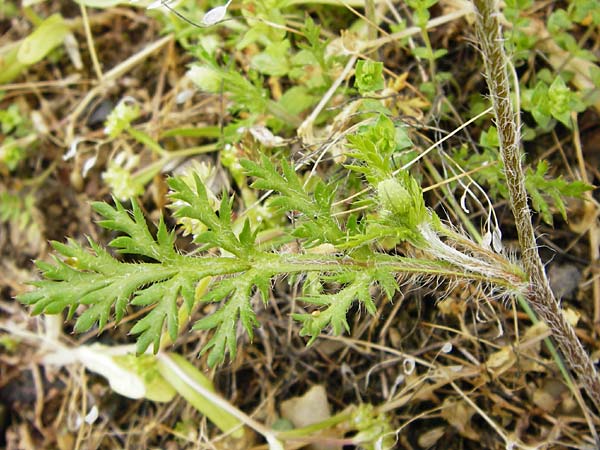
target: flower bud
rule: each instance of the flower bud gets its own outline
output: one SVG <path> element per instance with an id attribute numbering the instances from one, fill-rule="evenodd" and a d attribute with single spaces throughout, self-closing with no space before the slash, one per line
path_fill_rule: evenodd
<path id="1" fill-rule="evenodd" d="M 408 190 L 395 178 L 389 178 L 380 182 L 377 187 L 379 203 L 386 210 L 395 214 L 403 215 L 409 212 L 412 205 L 412 199 Z"/>

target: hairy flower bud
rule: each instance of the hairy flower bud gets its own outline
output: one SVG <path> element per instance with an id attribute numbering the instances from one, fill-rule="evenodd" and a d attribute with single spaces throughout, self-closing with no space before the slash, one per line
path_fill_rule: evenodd
<path id="1" fill-rule="evenodd" d="M 377 187 L 379 203 L 384 209 L 395 214 L 404 215 L 409 211 L 412 205 L 412 199 L 408 190 L 395 178 L 388 178 L 378 183 Z"/>

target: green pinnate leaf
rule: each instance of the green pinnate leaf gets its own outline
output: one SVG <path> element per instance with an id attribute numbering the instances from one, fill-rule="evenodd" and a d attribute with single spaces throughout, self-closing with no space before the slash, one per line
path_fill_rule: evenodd
<path id="1" fill-rule="evenodd" d="M 399 288 L 399 286 L 395 276 L 392 272 L 382 269 L 377 269 L 372 274 L 373 278 L 377 283 L 389 299 L 392 299 L 394 295 Z"/>
<path id="2" fill-rule="evenodd" d="M 331 327 L 334 334 L 338 335 L 345 331 L 349 332 L 349 327 L 346 316 L 348 311 L 356 299 L 359 299 L 365 306 L 368 311 L 372 313 L 376 312 L 376 308 L 371 298 L 369 291 L 369 286 L 371 281 L 371 277 L 369 273 L 362 273 L 360 274 L 344 274 L 353 280 L 336 293 L 319 295 L 301 298 L 303 302 L 324 307 L 324 309 L 318 309 L 309 314 L 294 314 L 293 318 L 301 322 L 303 326 L 300 332 L 300 336 L 311 336 L 308 345 L 313 343 L 321 332 L 327 327 Z"/>
<path id="3" fill-rule="evenodd" d="M 92 206 L 96 212 L 102 215 L 104 219 L 99 221 L 100 225 L 107 229 L 123 232 L 125 234 L 114 239 L 108 245 L 115 248 L 121 253 L 142 255 L 157 260 L 162 261 L 175 258 L 176 254 L 173 247 L 174 240 L 165 236 L 164 224 L 160 235 L 156 241 L 149 230 L 144 216 L 137 202 L 132 201 L 132 212 L 127 211 L 119 201 L 115 198 L 114 200 L 115 204 L 114 208 L 105 203 L 97 202 L 93 203 Z"/>
<path id="4" fill-rule="evenodd" d="M 208 352 L 208 364 L 212 367 L 224 360 L 228 352 L 231 359 L 236 358 L 237 336 L 236 330 L 239 319 L 251 340 L 254 334 L 254 328 L 259 324 L 250 302 L 251 295 L 255 284 L 265 284 L 263 280 L 270 277 L 255 270 L 249 270 L 236 278 L 230 278 L 222 280 L 205 296 L 204 300 L 214 302 L 223 299 L 223 305 L 215 312 L 197 321 L 193 326 L 193 330 L 213 330 L 213 336 L 202 350 L 202 354 Z"/>
<path id="5" fill-rule="evenodd" d="M 137 353 L 143 353 L 152 341 L 154 353 L 158 352 L 163 327 L 166 322 L 168 333 L 172 341 L 176 340 L 178 333 L 178 297 L 183 285 L 190 282 L 183 277 L 177 276 L 163 283 L 153 285 L 143 290 L 138 292 L 131 303 L 134 305 L 148 305 L 157 304 L 157 306 L 135 325 L 131 330 L 131 334 L 139 334 L 137 349 Z"/>
<path id="6" fill-rule="evenodd" d="M 148 256 L 157 262 L 151 263 L 125 263 L 116 259 L 107 251 L 88 238 L 89 249 L 72 240 L 65 243 L 53 242 L 52 245 L 59 256 L 53 256 L 53 263 L 37 262 L 46 279 L 31 283 L 36 289 L 17 298 L 20 302 L 32 306 L 34 314 L 46 313 L 55 314 L 67 309 L 71 318 L 79 304 L 89 306 L 78 318 L 75 325 L 76 332 L 83 332 L 97 324 L 101 330 L 112 317 L 117 322 L 122 319 L 128 306 L 155 306 L 152 310 L 133 327 L 132 334 L 139 334 L 137 348 L 141 353 L 151 344 L 158 350 L 163 329 L 165 325 L 172 339 L 176 338 L 178 331 L 178 310 L 179 300 L 182 296 L 188 308 L 193 305 L 196 285 L 200 280 L 208 276 L 243 271 L 247 265 L 231 258 L 216 258 L 184 257 L 174 249 L 174 233 L 168 231 L 163 220 L 159 221 L 155 240 L 150 232 L 140 209 L 134 202 L 130 213 L 117 200 L 114 207 L 100 203 L 94 204 L 94 209 L 104 218 L 100 222 L 105 228 L 126 233 L 114 239 L 110 244 L 120 252 Z M 243 318 L 249 323 L 247 313 Z"/>
<path id="7" fill-rule="evenodd" d="M 344 234 L 332 215 L 332 202 L 335 192 L 334 188 L 319 181 L 316 184 L 314 192 L 310 193 L 305 188 L 294 168 L 287 161 L 282 161 L 282 175 L 278 172 L 276 167 L 269 160 L 264 155 L 260 164 L 247 160 L 242 160 L 241 163 L 248 175 L 255 178 L 251 186 L 258 189 L 272 190 L 278 193 L 271 202 L 271 206 L 286 212 L 292 212 L 300 217 L 293 234 L 297 237 L 307 239 L 306 246 L 313 246 L 322 243 L 336 243 L 344 238 Z"/>
<path id="8" fill-rule="evenodd" d="M 248 253 L 249 247 L 243 246 L 231 228 L 231 205 L 232 199 L 224 195 L 221 200 L 218 215 L 214 210 L 203 182 L 197 175 L 194 175 L 195 185 L 194 191 L 182 178 L 172 178 L 167 182 L 172 190 L 170 196 L 174 201 L 175 217 L 193 219 L 200 221 L 207 227 L 208 231 L 197 236 L 195 242 L 205 244 L 209 247 L 218 247 L 238 256 Z"/>
<path id="9" fill-rule="evenodd" d="M 372 298 L 369 287 L 369 284 L 364 284 L 359 286 L 357 290 L 357 299 L 362 303 L 369 314 L 373 315 L 377 312 L 377 308 Z"/>
<path id="10" fill-rule="evenodd" d="M 376 184 L 380 181 L 391 176 L 395 168 L 393 162 L 393 153 L 407 146 L 407 137 L 404 130 L 397 132 L 394 123 L 386 116 L 381 114 L 373 125 L 364 127 L 357 133 L 348 137 L 348 142 L 350 146 L 349 156 L 355 159 L 355 162 L 347 165 L 345 167 L 356 172 L 363 174 L 368 182 L 372 184 Z"/>
<path id="11" fill-rule="evenodd" d="M 549 225 L 553 225 L 553 213 L 551 207 L 554 206 L 559 212 L 564 220 L 568 220 L 567 213 L 563 198 L 568 197 L 581 198 L 584 193 L 593 189 L 593 187 L 579 180 L 571 182 L 566 181 L 561 176 L 552 179 L 546 177 L 549 167 L 547 161 L 541 161 L 537 166 L 535 171 L 528 167 L 525 182 L 527 190 L 531 198 L 532 206 L 541 216 L 544 221 Z"/>

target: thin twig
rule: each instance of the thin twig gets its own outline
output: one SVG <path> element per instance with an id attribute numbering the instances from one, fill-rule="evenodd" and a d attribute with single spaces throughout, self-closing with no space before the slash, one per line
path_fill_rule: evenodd
<path id="1" fill-rule="evenodd" d="M 83 22 L 86 39 L 88 44 L 89 50 L 90 55 L 94 69 L 99 82 L 102 82 L 103 75 L 96 51 L 89 21 L 86 8 L 84 4 L 80 2 L 80 8 L 82 15 Z"/>

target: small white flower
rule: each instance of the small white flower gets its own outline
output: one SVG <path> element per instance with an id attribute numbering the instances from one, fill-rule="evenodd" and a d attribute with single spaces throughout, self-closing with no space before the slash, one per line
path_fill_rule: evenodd
<path id="1" fill-rule="evenodd" d="M 228 0 L 226 4 L 221 6 L 216 7 L 208 11 L 204 16 L 201 21 L 202 25 L 206 26 L 210 26 L 222 21 L 232 0 Z"/>

